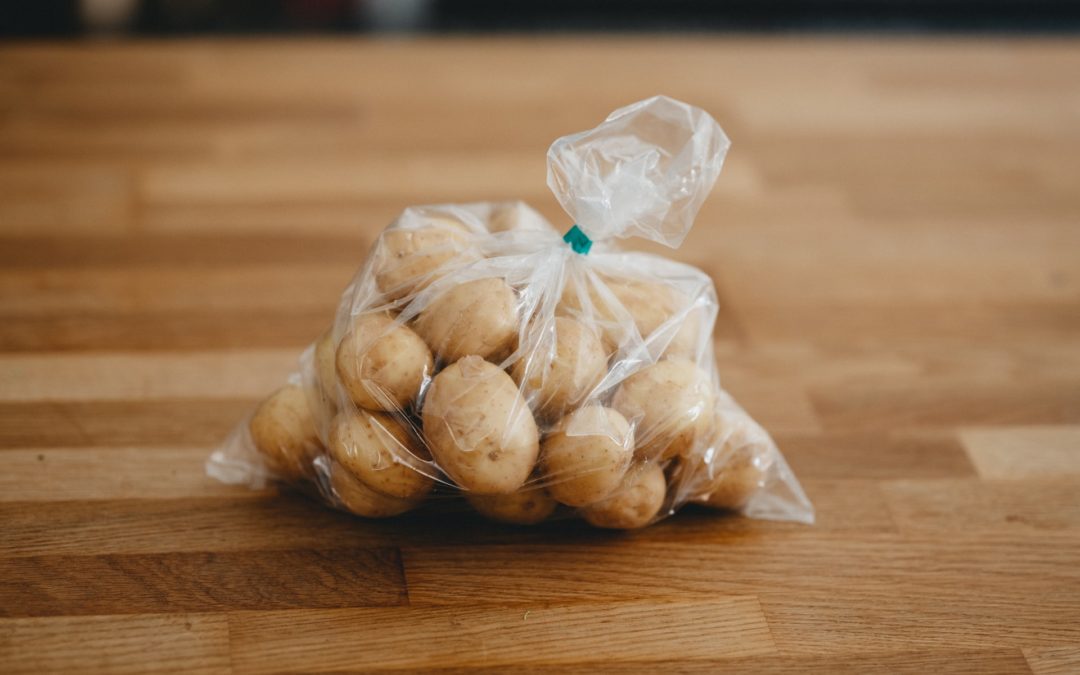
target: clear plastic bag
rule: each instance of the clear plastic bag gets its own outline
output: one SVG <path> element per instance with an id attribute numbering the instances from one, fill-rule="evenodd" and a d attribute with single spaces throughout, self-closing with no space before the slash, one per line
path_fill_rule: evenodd
<path id="1" fill-rule="evenodd" d="M 595 526 L 625 529 L 646 526 L 691 501 L 756 517 L 813 522 L 813 509 L 771 438 L 721 387 L 711 341 L 718 303 L 711 279 L 698 269 L 657 256 L 619 250 L 612 240 L 637 235 L 675 247 L 683 240 L 718 174 L 730 142 L 706 112 L 662 96 L 617 109 L 596 129 L 558 139 L 548 153 L 548 184 L 576 224 L 564 237 L 523 202 L 410 207 L 380 235 L 363 266 L 342 295 L 333 325 L 301 355 L 299 372 L 244 420 L 208 461 L 207 473 L 225 482 L 261 486 L 270 480 L 313 485 L 328 503 L 365 517 L 392 517 L 444 496 L 463 496 L 478 512 L 497 520 L 530 525 L 560 514 L 578 515 Z"/>

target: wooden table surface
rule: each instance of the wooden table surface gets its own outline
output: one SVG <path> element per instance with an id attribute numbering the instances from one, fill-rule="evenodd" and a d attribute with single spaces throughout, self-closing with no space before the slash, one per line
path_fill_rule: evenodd
<path id="1" fill-rule="evenodd" d="M 1031 40 L 679 39 L 581 39 L 257 41 L 2 46 L 0 57 L 0 671 L 314 671 L 396 669 L 669 670 L 789 673 L 1077 673 L 1080 662 L 1080 42 Z M 531 530 L 433 516 L 369 523 L 332 512 L 304 498 L 225 487 L 203 477 L 203 458 L 256 399 L 273 389 L 331 317 L 337 297 L 379 230 L 408 204 L 519 197 L 567 226 L 545 184 L 545 150 L 556 136 L 594 126 L 610 109 L 658 92 L 710 109 L 735 142 L 727 166 L 679 257 L 711 273 L 723 301 L 715 342 L 724 383 L 775 436 L 818 509 L 816 526 L 755 522 L 692 509 L 645 531 L 613 535 L 567 521 Z"/>

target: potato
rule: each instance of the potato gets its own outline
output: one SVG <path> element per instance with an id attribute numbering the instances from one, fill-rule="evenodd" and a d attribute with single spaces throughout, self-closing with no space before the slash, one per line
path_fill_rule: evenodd
<path id="1" fill-rule="evenodd" d="M 532 230 L 551 231 L 551 227 L 541 215 L 523 202 L 512 202 L 499 205 L 492 212 L 488 224 L 488 230 L 493 233 L 515 230 Z"/>
<path id="2" fill-rule="evenodd" d="M 379 518 L 395 516 L 415 508 L 422 503 L 422 499 L 404 499 L 387 496 L 372 489 L 339 464 L 332 462 L 330 470 L 330 484 L 335 495 L 351 513 L 370 518 Z"/>
<path id="3" fill-rule="evenodd" d="M 326 330 L 315 343 L 314 358 L 314 365 L 319 384 L 325 398 L 336 405 L 337 399 L 336 349 L 331 330 Z"/>
<path id="4" fill-rule="evenodd" d="M 476 356 L 468 356 L 449 366 L 436 375 L 427 392 L 422 411 L 423 430 L 433 456 L 443 471 L 465 490 L 481 494 L 506 494 L 518 490 L 528 478 L 536 462 L 539 448 L 539 434 L 534 418 L 510 376 L 496 366 Z"/>
<path id="5" fill-rule="evenodd" d="M 558 501 L 569 506 L 582 506 L 599 501 L 612 493 L 620 484 L 630 464 L 634 452 L 633 431 L 625 418 L 613 409 L 592 405 L 577 410 L 561 421 L 541 445 L 541 461 L 550 494 Z"/>
<path id="6" fill-rule="evenodd" d="M 424 341 L 407 327 L 396 323 L 394 319 L 384 314 L 368 314 L 357 317 L 348 333 L 342 339 L 336 352 L 336 371 L 342 385 L 354 403 L 363 408 L 379 411 L 393 411 L 406 407 L 415 399 L 425 378 L 434 372 L 433 356 Z"/>
<path id="7" fill-rule="evenodd" d="M 567 278 L 556 309 L 556 315 L 574 318 L 588 324 L 595 324 L 599 332 L 607 353 L 611 354 L 623 339 L 620 322 L 620 313 L 617 306 L 613 307 L 606 298 L 602 297 L 595 283 L 602 283 L 606 286 L 604 281 L 594 282 L 593 278 L 579 278 L 571 276 Z"/>
<path id="8" fill-rule="evenodd" d="M 682 358 L 673 358 L 663 360 L 637 371 L 621 383 L 612 400 L 612 406 L 630 421 L 636 422 L 637 450 L 639 457 L 663 459 L 690 454 L 697 439 L 710 431 L 714 417 L 716 395 L 708 374 L 690 361 Z"/>
<path id="9" fill-rule="evenodd" d="M 674 315 L 684 309 L 689 303 L 688 298 L 678 290 L 666 284 L 635 280 L 633 281 L 611 281 L 608 286 L 633 318 L 636 328 L 643 339 L 647 338 Z M 696 351 L 701 316 L 699 311 L 691 311 L 685 318 L 663 353 L 668 356 L 692 357 Z"/>
<path id="10" fill-rule="evenodd" d="M 511 373 L 517 383 L 523 386 L 526 394 L 540 415 L 549 419 L 556 419 L 572 408 L 577 406 L 602 379 L 607 369 L 607 354 L 597 334 L 581 322 L 567 317 L 555 317 L 554 356 L 540 349 L 530 357 L 520 359 L 513 364 Z"/>
<path id="11" fill-rule="evenodd" d="M 705 314 L 704 307 L 696 306 L 688 312 L 678 330 L 668 344 L 662 355 L 668 357 L 681 357 L 693 360 L 699 357 L 699 345 L 703 342 L 711 348 L 711 333 L 703 338 L 702 331 L 706 329 Z"/>
<path id="12" fill-rule="evenodd" d="M 334 420 L 328 440 L 328 452 L 333 459 L 375 491 L 391 497 L 413 499 L 424 496 L 432 490 L 435 481 L 420 471 L 430 471 L 422 461 L 431 458 L 425 447 L 414 438 L 407 428 L 392 415 L 359 410 L 342 412 Z"/>
<path id="13" fill-rule="evenodd" d="M 377 243 L 372 263 L 377 287 L 388 299 L 395 300 L 420 291 L 437 278 L 437 270 L 456 257 L 464 255 L 469 242 L 470 232 L 463 224 L 450 218 L 429 216 L 425 220 L 425 226 L 417 228 L 393 228 L 385 230 Z"/>
<path id="14" fill-rule="evenodd" d="M 656 517 L 663 505 L 666 495 L 666 483 L 664 473 L 660 466 L 654 462 L 635 465 L 628 471 L 621 484 L 612 495 L 601 501 L 582 508 L 580 513 L 587 522 L 596 527 L 618 529 L 632 529 L 646 526 Z"/>
<path id="15" fill-rule="evenodd" d="M 467 282 L 454 287 L 437 296 L 418 316 L 415 325 L 416 330 L 443 362 L 451 363 L 471 354 L 497 362 L 505 358 L 515 347 L 518 334 L 518 317 L 515 292 L 500 278 L 484 278 Z"/>
<path id="16" fill-rule="evenodd" d="M 311 460 L 322 450 L 306 395 L 301 386 L 290 384 L 278 390 L 260 404 L 249 422 L 249 429 L 255 446 L 262 456 L 268 468 L 282 480 L 298 480 L 311 474 Z"/>
<path id="17" fill-rule="evenodd" d="M 558 311 L 562 314 L 579 317 L 589 315 L 583 297 L 587 292 L 592 315 L 600 324 L 603 338 L 609 353 L 626 342 L 623 313 L 628 314 L 642 339 L 646 339 L 665 322 L 688 305 L 690 299 L 672 286 L 662 283 L 639 280 L 607 278 L 602 281 L 615 298 L 616 306 L 592 284 L 568 283 L 561 297 Z M 667 356 L 695 356 L 701 327 L 702 313 L 698 308 L 689 312 L 663 352 Z"/>
<path id="18" fill-rule="evenodd" d="M 549 517 L 557 507 L 556 502 L 544 488 L 521 489 L 510 494 L 490 495 L 480 495 L 469 492 L 464 493 L 467 500 L 477 512 L 493 520 L 514 524 L 529 525 L 541 522 Z"/>
<path id="19" fill-rule="evenodd" d="M 742 414 L 737 416 L 727 415 L 719 424 L 728 434 L 714 456 L 709 457 L 713 466 L 708 466 L 701 455 L 695 454 L 685 460 L 687 470 L 691 471 L 692 488 L 695 494 L 694 501 L 716 508 L 737 510 L 745 506 L 764 485 L 775 456 L 775 447 L 770 442 L 766 433 L 749 417 Z"/>
<path id="20" fill-rule="evenodd" d="M 696 497 L 694 501 L 714 508 L 736 510 L 745 506 L 757 491 L 763 487 L 768 467 L 763 465 L 762 458 L 750 452 L 743 452 L 734 457 L 718 470 L 715 478 L 705 493 Z"/>

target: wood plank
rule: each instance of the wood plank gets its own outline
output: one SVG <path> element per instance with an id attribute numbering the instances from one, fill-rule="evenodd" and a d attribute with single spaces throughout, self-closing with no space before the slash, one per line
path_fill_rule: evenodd
<path id="1" fill-rule="evenodd" d="M 333 311 L 338 297 L 360 265 L 359 259 L 354 263 L 337 264 L 208 265 L 193 269 L 190 265 L 113 265 L 97 267 L 47 267 L 40 269 L 0 269 L 0 315 L 11 317 L 37 317 L 61 314 L 109 314 L 144 311 L 184 311 L 211 310 L 246 312 L 292 309 Z"/>
<path id="2" fill-rule="evenodd" d="M 763 140 L 759 154 L 767 160 L 762 172 L 777 183 L 802 182 L 809 176 L 831 185 L 841 176 L 850 188 L 855 208 L 867 218 L 902 215 L 927 217 L 1032 214 L 1068 214 L 1075 205 L 1066 184 L 1057 173 L 1077 169 L 1076 149 L 1080 144 L 1076 136 L 1058 138 L 1028 133 L 1000 135 L 997 144 L 987 143 L 984 135 L 970 132 L 951 135 L 916 133 L 900 136 L 866 129 L 838 134 L 833 130 L 808 139 L 804 134 L 798 143 L 799 151 L 793 152 L 789 140 L 782 137 Z M 880 156 L 887 155 L 892 161 L 881 163 Z M 908 190 L 895 190 L 897 184 L 905 185 Z M 973 171 L 972 163 L 982 165 Z"/>
<path id="3" fill-rule="evenodd" d="M 275 161 L 219 162 L 212 165 L 173 165 L 147 168 L 137 176 L 136 193 L 145 204 L 188 204 L 245 203 L 282 204 L 328 200 L 396 199 L 402 204 L 441 203 L 445 201 L 463 202 L 490 199 L 491 195 L 514 195 L 526 200 L 545 195 L 546 189 L 542 182 L 530 179 L 544 167 L 542 155 L 526 158 L 515 152 L 488 151 L 467 156 L 456 153 L 439 154 L 422 150 L 399 151 L 392 154 L 335 161 L 324 158 L 306 161 L 286 160 Z"/>
<path id="4" fill-rule="evenodd" d="M 780 341 L 750 340 L 745 337 L 742 344 L 718 343 L 716 354 L 717 364 L 724 387 L 733 381 L 752 381 L 761 379 L 795 381 L 805 386 L 843 382 L 885 379 L 916 379 L 926 376 L 925 355 L 909 348 L 893 350 L 887 353 L 877 350 L 861 349 L 856 345 L 850 345 L 841 351 L 820 348 L 805 340 L 792 338 Z M 743 311 L 728 306 L 728 311 L 741 319 Z M 720 286 L 726 295 L 734 295 L 724 286 Z"/>
<path id="5" fill-rule="evenodd" d="M 395 549 L 310 549 L 240 553 L 181 553 L 92 556 L 39 556 L 0 560 L 0 572 L 7 583 L 0 590 L 0 616 L 10 617 L 84 615 L 150 614 L 172 612 L 208 612 L 240 609 L 265 610 L 405 605 L 406 593 L 399 552 Z"/>
<path id="6" fill-rule="evenodd" d="M 806 305 L 749 305 L 737 308 L 751 340 L 783 340 L 795 334 L 820 346 L 844 349 L 851 348 L 882 350 L 898 344 L 946 345 L 956 351 L 973 343 L 1008 348 L 1026 344 L 1058 344 L 1080 333 L 1080 303 L 1073 299 L 1059 301 L 987 302 L 968 303 L 952 302 L 902 303 L 837 303 Z"/>
<path id="7" fill-rule="evenodd" d="M 44 230 L 52 233 L 117 234 L 129 231 L 132 226 L 133 183 L 129 172 L 104 164 L 87 167 L 70 167 L 61 163 L 21 162 L 16 164 L 0 161 L 0 220 L 4 233 L 40 234 Z"/>
<path id="8" fill-rule="evenodd" d="M 893 41 L 881 49 L 859 49 L 867 59 L 854 70 L 862 71 L 862 86 L 817 93 L 807 84 L 806 95 L 798 98 L 809 102 L 796 121 L 776 110 L 776 103 L 785 97 L 760 81 L 744 96 L 739 96 L 740 110 L 749 115 L 748 124 L 762 132 L 797 131 L 807 136 L 839 129 L 899 134 L 933 132 L 935 136 L 946 138 L 965 133 L 994 134 L 1000 133 L 1019 134 L 1039 125 L 1033 124 L 1033 110 L 1019 103 L 1028 99 L 1025 93 L 1030 87 L 1009 88 L 1017 94 L 1014 100 L 1003 100 L 997 95 L 972 95 L 985 90 L 985 85 L 973 84 L 970 78 L 986 78 L 989 72 L 1004 71 L 1014 80 L 1023 79 L 1023 68 L 1043 58 L 1061 58 L 1049 70 L 1067 79 L 1067 69 L 1076 61 L 1067 41 L 1022 40 L 1025 49 L 994 51 L 991 44 L 971 45 L 956 43 L 936 45 L 935 56 L 950 59 L 949 73 L 941 79 L 955 83 L 943 97 L 940 84 L 928 86 L 925 78 L 942 69 L 934 66 L 929 54 L 918 54 L 919 37 Z M 844 42 L 832 44 L 818 44 L 806 50 L 804 68 L 819 67 L 840 57 L 839 52 L 852 44 Z M 869 76 L 879 70 L 885 81 L 904 70 L 906 85 L 892 91 Z M 774 68 L 800 50 L 794 45 L 781 46 L 770 55 Z M 1035 111 L 1046 116 L 1043 121 L 1050 129 L 1059 126 L 1066 111 L 1057 109 Z M 1031 61 L 1020 52 L 1030 49 Z M 912 80 L 922 81 L 913 92 Z M 1049 87 L 1041 93 L 1054 97 Z M 852 76 L 851 70 L 843 70 L 844 75 Z"/>
<path id="9" fill-rule="evenodd" d="M 40 85 L 29 99 L 34 116 L 53 120 L 136 125 L 149 120 L 191 126 L 206 122 L 270 122 L 303 119 L 315 122 L 343 123 L 356 119 L 358 111 L 355 103 L 318 100 L 284 96 L 284 92 L 266 92 L 255 101 L 238 91 L 221 91 L 213 98 L 192 96 L 192 90 L 186 86 L 165 86 L 161 81 L 154 87 L 126 82 L 93 81 L 69 82 Z"/>
<path id="10" fill-rule="evenodd" d="M 208 477 L 204 467 L 211 450 L 205 447 L 183 448 L 140 448 L 50 448 L 19 450 L 4 450 L 0 458 L 5 469 L 0 475 L 0 502 L 40 502 L 133 499 L 174 499 L 208 497 L 267 497 L 272 489 L 255 491 L 242 487 L 224 485 Z"/>
<path id="11" fill-rule="evenodd" d="M 792 338 L 780 341 L 745 340 L 743 344 L 718 343 L 717 361 L 724 384 L 734 379 L 793 380 L 808 388 L 859 385 L 887 381 L 897 384 L 926 383 L 941 386 L 986 382 L 1010 382 L 1016 380 L 1032 383 L 1067 380 L 1080 376 L 1080 351 L 1065 335 L 1058 338 L 1035 341 L 1016 339 L 999 344 L 984 339 L 972 344 L 956 345 L 947 340 L 922 340 L 915 338 L 885 347 L 879 344 L 860 344 L 854 339 L 838 349 Z M 741 320 L 742 313 L 732 310 Z"/>
<path id="12" fill-rule="evenodd" d="M 365 526 L 359 521 L 306 498 L 276 499 L 265 496 L 259 497 L 93 501 L 89 502 L 0 502 L 0 519 L 5 535 L 0 541 L 0 556 L 9 557 L 76 555 L 144 554 L 211 551 L 217 552 L 315 548 L 330 548 L 344 541 L 370 547 L 387 546 L 394 540 L 379 526 Z"/>
<path id="13" fill-rule="evenodd" d="M 203 131 L 164 122 L 141 124 L 119 125 L 112 120 L 89 122 L 84 119 L 74 119 L 61 113 L 54 115 L 43 115 L 36 111 L 17 110 L 8 115 L 6 124 L 0 127 L 0 153 L 9 160 L 47 160 L 68 163 L 86 162 L 88 158 L 105 155 L 116 161 L 133 162 L 156 161 L 192 161 L 212 156 L 214 144 Z"/>
<path id="14" fill-rule="evenodd" d="M 1018 242 L 1014 225 L 998 213 L 995 220 L 968 225 L 966 220 L 978 217 L 966 212 L 955 219 L 929 218 L 922 213 L 905 216 L 874 217 L 869 227 L 866 217 L 836 217 L 831 223 L 796 229 L 784 223 L 761 223 L 757 217 L 733 233 L 727 225 L 724 232 L 740 241 L 737 249 L 725 248 L 720 254 L 713 277 L 729 290 L 739 307 L 773 307 L 806 318 L 809 310 L 833 306 L 847 307 L 897 305 L 913 309 L 920 304 L 941 306 L 944 302 L 965 305 L 972 316 L 979 309 L 975 302 L 1002 303 L 1075 301 L 1078 282 L 1064 271 L 1076 265 L 1080 234 L 1060 226 L 1068 216 L 1048 214 L 1025 221 L 1028 236 Z M 803 143 L 791 138 L 782 140 L 787 150 L 765 166 L 782 166 L 792 157 L 791 146 L 803 147 Z M 883 145 L 875 138 L 859 137 L 852 142 L 860 146 L 857 154 L 867 157 L 866 146 Z M 932 328 L 953 325 L 947 316 L 933 317 Z M 832 138 L 821 142 L 820 155 L 829 156 Z M 977 254 L 958 259 L 954 251 L 965 249 Z M 830 236 L 830 244 L 820 244 L 822 235 Z M 813 247 L 817 255 L 806 256 L 807 247 Z M 830 324 L 823 315 L 815 323 Z M 776 241 L 782 238 L 785 245 L 777 248 Z M 1031 155 L 1036 161 L 1045 155 Z"/>
<path id="15" fill-rule="evenodd" d="M 364 222 L 362 214 L 353 213 L 353 227 L 348 236 L 321 236 L 295 231 L 296 221 L 292 221 L 294 228 L 293 237 L 280 233 L 251 233 L 243 235 L 181 234 L 163 235 L 143 234 L 121 237 L 13 235 L 0 229 L 0 261 L 6 270 L 74 269 L 113 269 L 124 266 L 226 267 L 249 264 L 278 266 L 285 268 L 291 265 L 359 265 L 379 227 L 389 222 L 380 220 L 377 227 L 356 227 L 356 221 Z"/>
<path id="16" fill-rule="evenodd" d="M 779 432 L 772 434 L 796 474 L 803 479 L 859 479 L 870 480 L 955 478 L 974 476 L 975 471 L 960 441 L 950 432 L 928 431 L 891 433 L 871 432 L 833 432 L 814 434 Z"/>
<path id="17" fill-rule="evenodd" d="M 902 383 L 854 384 L 825 386 L 811 390 L 810 396 L 825 428 L 830 430 L 929 429 L 956 426 L 1001 426 L 1037 424 L 1068 424 L 1080 421 L 1080 382 L 1070 379 L 1059 381 L 1050 380 L 1034 382 L 1000 380 L 938 383 Z"/>
<path id="18" fill-rule="evenodd" d="M 607 661 L 581 661 L 573 664 L 514 666 L 514 672 L 540 675 L 545 674 L 638 673 L 647 674 L 665 671 L 693 674 L 709 674 L 721 672 L 752 673 L 764 675 L 860 675 L 873 672 L 885 672 L 894 675 L 923 675 L 930 672 L 946 675 L 1012 675 L 1029 672 L 1023 655 L 1018 648 L 967 651 L 929 650 L 819 656 L 809 655 L 787 656 L 760 655 L 726 659 L 663 661 L 617 662 Z M 483 667 L 479 668 L 425 668 L 422 672 L 437 675 L 459 675 L 467 673 L 496 673 L 505 671 L 505 667 Z M 396 673 L 420 671 L 394 669 L 366 671 L 372 673 Z"/>
<path id="19" fill-rule="evenodd" d="M 0 402 L 73 401 L 148 401 L 166 399 L 262 398 L 285 383 L 289 374 L 297 369 L 300 350 L 250 350 L 241 351 L 219 351 L 195 353 L 99 354 L 0 355 Z"/>
<path id="20" fill-rule="evenodd" d="M 458 604 L 480 594 L 504 602 L 535 602 L 547 599 L 582 599 L 696 597 L 759 591 L 786 592 L 796 598 L 820 593 L 864 590 L 870 594 L 887 594 L 899 588 L 941 596 L 985 594 L 988 601 L 1015 601 L 1015 607 L 998 606 L 995 612 L 1002 617 L 1023 605 L 1032 618 L 1039 616 L 1037 601 L 1080 579 L 1075 563 L 1080 547 L 1073 538 L 1060 536 L 964 537 L 954 534 L 914 537 L 887 535 L 746 533 L 737 537 L 676 544 L 614 537 L 608 541 L 574 545 L 489 546 L 479 558 L 466 546 L 425 546 L 404 548 L 403 557 L 412 604 Z M 1080 598 L 1064 593 L 1059 602 L 1080 609 Z M 858 567 L 851 567 L 850 560 L 860 560 Z"/>
<path id="21" fill-rule="evenodd" d="M 952 592 L 919 589 L 911 584 L 876 590 L 860 589 L 854 592 L 839 588 L 813 593 L 789 594 L 766 592 L 761 595 L 761 601 L 780 652 L 793 655 L 899 651 L 915 649 L 944 650 L 1045 646 L 1076 642 L 1080 631 L 1074 619 L 1080 606 L 1076 598 L 1063 596 L 1056 588 L 1048 588 L 1042 593 L 1029 595 L 1026 601 L 983 592 L 971 592 L 961 587 Z"/>
<path id="22" fill-rule="evenodd" d="M 480 547 L 509 544 L 585 544 L 623 539 L 620 535 L 599 533 L 579 520 L 557 520 L 531 528 L 516 527 L 482 520 L 458 498 L 440 497 L 426 508 L 401 517 L 384 520 L 369 520 L 338 512 L 301 494 L 250 493 L 240 487 L 225 497 L 126 499 L 121 500 L 9 502 L 0 501 L 0 523 L 4 523 L 5 537 L 0 542 L 0 556 L 225 551 L 298 548 L 332 548 L 344 541 L 367 547 L 415 546 L 419 544 Z M 750 521 L 710 509 L 687 507 L 677 516 L 625 537 L 631 541 L 652 542 L 668 546 L 698 542 L 731 543 L 806 531 L 806 526 L 790 523 Z M 818 509 L 817 533 L 878 533 L 896 530 L 891 516 L 875 485 L 850 480 L 811 484 L 808 489 Z"/>
<path id="23" fill-rule="evenodd" d="M 1018 481 L 1001 481 L 950 479 L 927 481 L 896 481 L 883 484 L 882 490 L 895 520 L 902 531 L 921 532 L 961 531 L 966 532 L 1049 532 L 1074 531 L 1080 528 L 1080 477 Z"/>
<path id="24" fill-rule="evenodd" d="M 811 476 L 800 481 L 815 510 L 815 522 L 813 527 L 826 531 L 871 531 L 881 533 L 894 531 L 895 527 L 892 517 L 882 496 L 877 481 L 853 479 L 818 479 Z M 792 524 L 778 523 L 775 525 L 793 529 L 797 531 L 803 528 Z"/>
<path id="25" fill-rule="evenodd" d="M 76 313 L 39 317 L 0 317 L 5 322 L 0 330 L 0 350 L 13 352 L 98 350 L 105 351 L 195 350 L 292 347 L 300 348 L 319 335 L 332 322 L 335 299 L 327 299 L 327 305 L 317 309 L 300 310 L 196 309 L 181 311 L 162 311 L 154 310 L 108 313 Z"/>
<path id="26" fill-rule="evenodd" d="M 158 616 L 118 616 L 0 619 L 0 663 L 6 673 L 35 675 L 39 673 L 80 671 L 85 672 L 135 673 L 158 672 L 231 673 L 228 626 L 225 616 L 202 614 L 171 614 Z"/>
<path id="27" fill-rule="evenodd" d="M 987 479 L 1010 479 L 1043 478 L 1080 474 L 1080 426 L 1049 426 L 994 429 L 966 429 L 961 431 L 960 437 L 971 460 L 980 476 Z"/>
<path id="28" fill-rule="evenodd" d="M 146 204 L 140 211 L 140 223 L 148 232 L 160 235 L 185 237 L 203 233 L 226 233 L 239 237 L 264 233 L 270 236 L 287 237 L 304 244 L 318 235 L 343 238 L 366 234 L 372 237 L 398 217 L 408 203 L 399 198 L 383 201 L 372 198 L 282 202 L 267 204 L 257 201 L 234 203 L 175 202 Z M 366 252 L 366 247 L 349 249 L 352 264 L 359 266 Z M 345 259 L 344 251 L 329 254 L 328 259 Z M 424 195 L 419 198 L 425 203 L 436 201 Z M 497 197 L 518 198 L 508 193 Z"/>
<path id="29" fill-rule="evenodd" d="M 1080 668 L 1080 646 L 1063 646 L 1061 647 L 1041 647 L 1025 648 L 1023 652 L 1034 675 L 1066 675 L 1077 672 Z"/>
<path id="30" fill-rule="evenodd" d="M 481 664 L 494 666 L 573 663 L 585 659 L 617 662 L 645 657 L 686 660 L 768 654 L 774 651 L 769 631 L 754 597 L 733 596 L 688 602 L 662 603 L 546 604 L 512 607 L 482 605 L 427 609 L 389 608 L 271 612 L 238 612 L 229 615 L 233 662 L 237 672 L 253 673 L 309 669 L 315 663 L 324 670 L 363 669 L 375 664 L 390 668 L 460 667 Z M 363 626 L 363 639 L 357 639 L 357 626 Z M 672 630 L 693 625 L 695 631 Z"/>
<path id="31" fill-rule="evenodd" d="M 115 446 L 166 447 L 181 445 L 210 447 L 222 442 L 228 432 L 254 408 L 256 399 L 182 399 L 142 401 L 47 401 L 0 403 L 0 448 L 101 447 Z"/>

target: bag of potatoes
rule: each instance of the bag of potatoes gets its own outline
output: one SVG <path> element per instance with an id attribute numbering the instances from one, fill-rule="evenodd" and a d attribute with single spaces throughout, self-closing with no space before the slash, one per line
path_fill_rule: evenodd
<path id="1" fill-rule="evenodd" d="M 677 248 L 717 178 L 730 141 L 705 111 L 659 96 L 615 111 L 596 129 L 558 139 L 548 152 L 548 184 L 575 224 L 563 237 L 544 218 L 521 202 L 410 207 L 380 235 L 363 267 L 342 294 L 334 322 L 302 355 L 298 374 L 259 405 L 208 461 L 208 473 L 222 481 L 259 487 L 272 480 L 311 486 L 331 505 L 365 517 L 392 517 L 426 504 L 437 509 L 458 494 L 485 517 L 528 525 L 562 514 L 577 515 L 599 528 L 636 528 L 651 524 L 689 501 L 761 518 L 813 521 L 813 509 L 768 434 L 721 389 L 711 342 L 718 303 L 712 282 L 701 270 L 657 256 L 619 250 L 614 239 L 638 235 Z"/>

